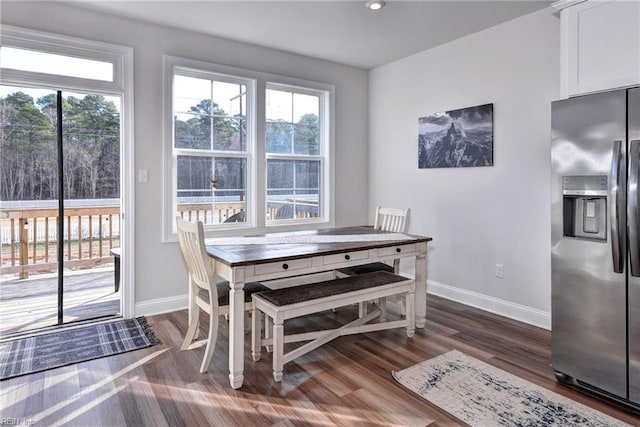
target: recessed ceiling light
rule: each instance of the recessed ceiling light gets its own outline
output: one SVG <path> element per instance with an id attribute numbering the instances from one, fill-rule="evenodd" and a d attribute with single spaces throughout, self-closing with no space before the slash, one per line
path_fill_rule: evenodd
<path id="1" fill-rule="evenodd" d="M 378 10 L 384 7 L 385 6 L 385 2 L 381 0 L 373 0 L 366 3 L 366 7 L 371 10 Z"/>

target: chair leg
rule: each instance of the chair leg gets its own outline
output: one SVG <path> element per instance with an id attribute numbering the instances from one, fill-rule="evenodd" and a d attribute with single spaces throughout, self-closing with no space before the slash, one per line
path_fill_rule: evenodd
<path id="1" fill-rule="evenodd" d="M 265 339 L 267 339 L 271 338 L 272 334 L 273 323 L 273 319 L 269 316 L 265 314 L 264 319 L 264 333 Z M 266 351 L 270 353 L 274 350 L 272 345 L 266 345 L 265 347 Z"/>
<path id="2" fill-rule="evenodd" d="M 188 328 L 182 345 L 180 350 L 186 350 L 191 344 L 198 335 L 199 315 L 200 310 L 196 302 L 197 289 L 192 289 L 197 286 L 190 283 L 189 286 L 191 287 L 190 292 L 193 296 L 189 300 L 188 316 L 189 322 Z M 194 296 L 194 291 L 196 293 Z"/>
<path id="3" fill-rule="evenodd" d="M 193 314 L 193 318 L 189 325 L 182 345 L 180 350 L 187 350 L 191 344 L 197 336 L 198 332 L 198 323 L 199 323 L 197 318 L 199 314 L 199 310 L 195 310 Z"/>
<path id="4" fill-rule="evenodd" d="M 259 361 L 261 357 L 261 327 L 260 323 L 261 317 L 261 312 L 254 306 L 252 310 L 252 314 L 251 318 L 252 322 L 251 332 L 252 340 L 252 357 L 255 362 Z"/>
<path id="5" fill-rule="evenodd" d="M 407 336 L 410 338 L 414 336 L 415 332 L 415 301 L 414 299 L 415 293 L 412 291 L 406 294 L 406 318 L 408 322 L 407 329 Z"/>
<path id="6" fill-rule="evenodd" d="M 275 382 L 280 382 L 283 376 L 284 350 L 284 328 L 282 323 L 276 323 L 283 321 L 274 319 L 273 334 L 273 376 Z"/>
<path id="7" fill-rule="evenodd" d="M 338 275 L 336 270 L 333 270 L 332 279 L 336 279 Z M 335 307 L 331 309 L 334 314 L 337 310 L 337 308 Z"/>
<path id="8" fill-rule="evenodd" d="M 397 298 L 397 302 L 400 308 L 400 312 L 402 315 L 406 315 L 406 310 L 405 305 L 402 299 L 401 298 Z"/>
<path id="9" fill-rule="evenodd" d="M 404 317 L 407 313 L 402 299 L 400 296 L 396 296 L 396 301 L 400 308 L 400 312 Z M 398 259 L 393 260 L 394 274 L 400 274 L 400 260 Z"/>
<path id="10" fill-rule="evenodd" d="M 209 318 L 209 328 L 208 333 L 207 342 L 200 371 L 202 373 L 206 373 L 209 367 L 215 348 L 217 338 L 218 326 L 218 319 L 217 312 L 214 316 L 214 313 L 210 313 Z"/>

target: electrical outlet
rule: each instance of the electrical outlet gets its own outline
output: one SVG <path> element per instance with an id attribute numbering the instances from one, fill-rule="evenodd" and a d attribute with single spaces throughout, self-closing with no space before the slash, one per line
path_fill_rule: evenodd
<path id="1" fill-rule="evenodd" d="M 148 170 L 146 169 L 140 169 L 138 172 L 138 181 L 141 182 L 148 182 Z"/>
<path id="2" fill-rule="evenodd" d="M 495 267 L 495 276 L 498 278 L 504 278 L 504 265 L 500 264 L 496 264 Z"/>

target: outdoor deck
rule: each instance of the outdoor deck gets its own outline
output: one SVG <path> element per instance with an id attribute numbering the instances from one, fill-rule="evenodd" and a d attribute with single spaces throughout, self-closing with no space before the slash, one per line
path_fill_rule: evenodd
<path id="1" fill-rule="evenodd" d="M 47 274 L 24 279 L 12 278 L 0 281 L 0 339 L 10 334 L 32 330 L 43 327 L 56 325 L 57 321 L 57 275 Z M 113 266 L 100 268 L 65 272 L 64 311 L 64 323 L 100 316 L 119 314 L 120 310 L 120 291 L 114 293 L 114 277 Z"/>
<path id="2" fill-rule="evenodd" d="M 54 274 L 41 272 L 52 272 L 58 269 L 59 244 L 63 245 L 62 252 L 65 268 L 74 270 L 65 272 L 64 311 L 64 323 L 120 313 L 120 292 L 114 292 L 113 254 L 112 249 L 120 247 L 120 208 L 118 199 L 68 200 L 62 219 L 65 231 L 61 237 L 57 235 L 60 218 L 55 201 L 3 201 L 3 207 L 0 211 L 0 339 L 8 335 L 56 325 L 57 321 L 57 278 Z M 192 201 L 178 204 L 178 212 L 182 217 L 191 221 L 200 220 L 207 224 L 224 222 L 245 211 L 245 201 L 216 202 L 215 206 L 209 201 Z M 280 201 L 269 201 L 267 208 L 267 218 L 274 219 L 282 206 L 294 206 L 292 213 L 296 218 L 310 218 L 318 215 L 318 203 L 307 200 L 288 199 Z"/>

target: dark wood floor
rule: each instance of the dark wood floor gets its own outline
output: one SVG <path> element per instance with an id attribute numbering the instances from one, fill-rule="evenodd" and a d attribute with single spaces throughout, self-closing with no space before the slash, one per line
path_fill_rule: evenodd
<path id="1" fill-rule="evenodd" d="M 227 365 L 228 352 L 226 323 L 222 322 L 213 364 L 207 374 L 197 373 L 203 349 L 182 352 L 178 349 L 185 331 L 186 311 L 150 317 L 149 322 L 163 343 L 155 347 L 8 380 L 1 383 L 0 418 L 22 421 L 20 425 L 123 426 L 289 426 L 296 425 L 445 426 L 462 425 L 459 421 L 400 386 L 391 376 L 391 370 L 399 370 L 452 349 L 457 349 L 546 388 L 634 425 L 640 425 L 638 415 L 577 392 L 555 381 L 550 366 L 550 332 L 435 297 L 429 297 L 427 329 L 418 330 L 414 338 L 408 339 L 403 330 L 386 331 L 340 338 L 286 365 L 283 383 L 274 383 L 271 374 L 271 356 L 263 352 L 262 361 L 255 363 L 247 358 L 245 370 L 245 385 L 237 392 L 229 387 Z M 306 322 L 326 326 L 353 316 L 356 309 L 349 307 L 336 312 L 319 315 Z"/>

